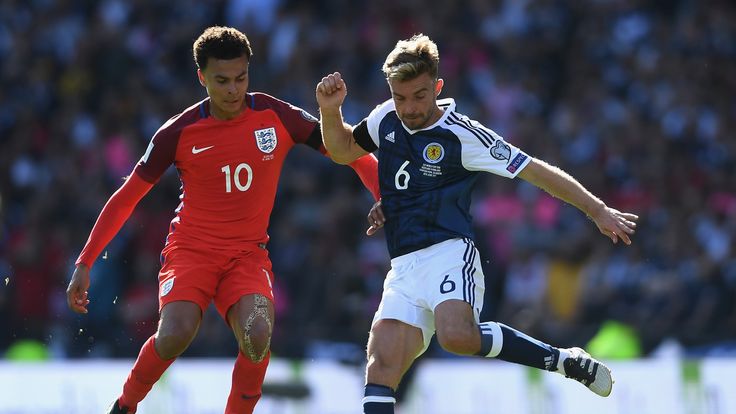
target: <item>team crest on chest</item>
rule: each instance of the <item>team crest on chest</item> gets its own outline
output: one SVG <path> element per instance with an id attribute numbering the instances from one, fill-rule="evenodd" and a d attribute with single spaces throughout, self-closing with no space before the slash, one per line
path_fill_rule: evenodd
<path id="1" fill-rule="evenodd" d="M 259 150 L 267 154 L 273 152 L 277 145 L 277 137 L 276 132 L 274 127 L 269 127 L 271 128 L 259 129 L 254 132 L 257 145 Z"/>
<path id="2" fill-rule="evenodd" d="M 431 164 L 435 164 L 441 161 L 444 157 L 445 152 L 443 147 L 441 144 L 433 142 L 429 144 L 424 148 L 423 153 L 423 157 L 425 161 Z"/>

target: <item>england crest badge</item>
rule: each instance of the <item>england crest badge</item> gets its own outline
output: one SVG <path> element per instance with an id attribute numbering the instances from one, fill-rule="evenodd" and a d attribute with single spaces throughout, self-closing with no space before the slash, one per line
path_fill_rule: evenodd
<path id="1" fill-rule="evenodd" d="M 267 154 L 273 152 L 277 145 L 277 137 L 276 132 L 274 127 L 269 127 L 271 128 L 259 129 L 254 132 L 257 145 L 260 151 Z"/>

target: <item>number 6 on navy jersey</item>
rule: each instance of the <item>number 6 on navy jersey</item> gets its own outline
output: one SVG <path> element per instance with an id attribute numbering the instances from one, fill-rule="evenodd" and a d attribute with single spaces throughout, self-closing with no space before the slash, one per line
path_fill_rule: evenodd
<path id="1" fill-rule="evenodd" d="M 396 189 L 400 190 L 404 190 L 408 188 L 408 183 L 411 178 L 409 174 L 405 169 L 409 164 L 409 161 L 405 161 L 398 170 L 395 176 L 395 185 Z M 403 183 L 402 181 L 403 178 Z"/>

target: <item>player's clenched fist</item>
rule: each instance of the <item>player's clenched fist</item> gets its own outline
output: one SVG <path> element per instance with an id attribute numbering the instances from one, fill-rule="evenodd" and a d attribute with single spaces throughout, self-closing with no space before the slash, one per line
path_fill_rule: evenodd
<path id="1" fill-rule="evenodd" d="M 316 93 L 317 102 L 322 110 L 329 109 L 338 109 L 342 104 L 347 94 L 347 87 L 339 72 L 335 72 L 322 78 L 322 80 L 317 84 Z"/>

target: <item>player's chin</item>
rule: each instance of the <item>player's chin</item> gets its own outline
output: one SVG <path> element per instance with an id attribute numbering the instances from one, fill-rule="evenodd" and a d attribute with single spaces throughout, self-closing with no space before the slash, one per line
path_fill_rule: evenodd
<path id="1" fill-rule="evenodd" d="M 429 119 L 421 116 L 415 116 L 408 118 L 404 118 L 403 121 L 406 126 L 413 130 L 422 128 L 427 125 L 426 124 L 428 120 Z"/>
<path id="2" fill-rule="evenodd" d="M 223 101 L 223 106 L 228 109 L 231 110 L 238 110 L 241 104 L 242 103 L 240 99 L 235 99 L 237 100 L 227 100 Z"/>
<path id="3" fill-rule="evenodd" d="M 409 128 L 413 130 L 418 128 L 420 126 L 420 122 L 419 119 L 405 119 L 404 122 L 405 125 Z"/>

